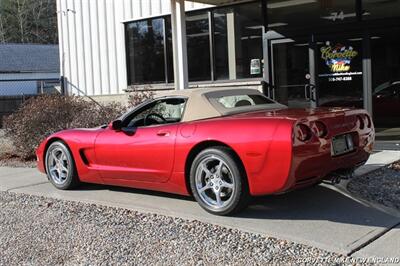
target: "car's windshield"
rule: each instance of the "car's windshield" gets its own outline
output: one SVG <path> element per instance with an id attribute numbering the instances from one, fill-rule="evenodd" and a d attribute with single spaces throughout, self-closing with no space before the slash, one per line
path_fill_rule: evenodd
<path id="1" fill-rule="evenodd" d="M 155 124 L 163 124 L 179 122 L 182 118 L 186 102 L 186 99 L 182 98 L 167 98 L 150 102 L 137 110 L 135 110 L 129 115 L 123 119 L 123 126 L 132 127 L 147 126 Z"/>
<path id="2" fill-rule="evenodd" d="M 158 114 L 167 119 L 178 121 L 181 119 L 183 112 L 185 104 L 185 100 L 183 99 L 166 99 L 168 100 L 163 100 L 157 101 L 149 105 L 149 108 L 145 109 L 137 114 L 133 119 L 138 119 L 145 118 L 148 114 L 153 113 L 154 113 Z"/>

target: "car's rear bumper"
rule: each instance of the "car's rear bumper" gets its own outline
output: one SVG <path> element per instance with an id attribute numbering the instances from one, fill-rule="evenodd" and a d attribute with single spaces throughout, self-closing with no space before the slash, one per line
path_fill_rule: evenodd
<path id="1" fill-rule="evenodd" d="M 355 134 L 356 148 L 351 152 L 338 156 L 332 156 L 331 151 L 331 139 L 318 140 L 300 145 L 294 145 L 291 150 L 291 154 L 285 157 L 275 152 L 275 156 L 277 162 L 284 160 L 288 162 L 287 167 L 281 167 L 275 171 L 274 175 L 270 175 L 273 163 L 268 163 L 258 175 L 258 180 L 263 182 L 258 182 L 256 186 L 250 183 L 250 191 L 253 196 L 281 193 L 288 191 L 313 185 L 324 179 L 330 178 L 336 173 L 341 173 L 350 171 L 363 164 L 367 161 L 373 149 L 374 137 L 374 129 L 359 134 L 361 132 L 351 132 Z"/>
<path id="2" fill-rule="evenodd" d="M 354 152 L 334 158 L 327 156 L 322 156 L 315 158 L 309 159 L 302 161 L 298 167 L 295 171 L 295 173 L 288 177 L 287 183 L 285 187 L 286 190 L 291 190 L 306 187 L 314 184 L 319 182 L 324 179 L 330 179 L 334 177 L 339 177 L 343 173 L 353 170 L 359 166 L 363 165 L 368 159 L 370 154 L 362 150 L 356 150 Z M 308 169 L 305 172 L 304 169 Z"/>
<path id="3" fill-rule="evenodd" d="M 340 173 L 351 171 L 357 167 L 365 163 L 368 159 L 373 150 L 373 146 L 375 135 L 374 130 L 372 129 L 361 133 L 359 132 L 350 132 L 353 136 L 355 148 L 352 152 L 337 156 L 332 156 L 331 145 L 332 147 L 332 139 L 328 139 L 326 143 L 319 142 L 309 144 L 307 150 L 302 147 L 294 147 L 293 152 L 292 167 L 284 189 L 289 190 L 305 187 L 317 183 L 323 179 L 330 178 L 340 175 Z"/>

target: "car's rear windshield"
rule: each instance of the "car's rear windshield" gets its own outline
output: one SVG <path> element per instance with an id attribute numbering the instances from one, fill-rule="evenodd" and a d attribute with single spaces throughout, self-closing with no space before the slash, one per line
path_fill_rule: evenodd
<path id="1" fill-rule="evenodd" d="M 274 103 L 273 101 L 261 95 L 253 94 L 241 94 L 239 95 L 223 96 L 215 98 L 214 99 L 225 108 L 229 109 L 238 107 L 251 106 L 269 104 Z"/>
<path id="2" fill-rule="evenodd" d="M 270 99 L 259 92 L 253 89 L 233 89 L 229 90 L 219 90 L 206 93 L 204 94 L 208 100 L 214 107 L 217 110 L 224 115 L 246 112 L 251 111 L 269 109 L 284 108 L 286 107 Z"/>

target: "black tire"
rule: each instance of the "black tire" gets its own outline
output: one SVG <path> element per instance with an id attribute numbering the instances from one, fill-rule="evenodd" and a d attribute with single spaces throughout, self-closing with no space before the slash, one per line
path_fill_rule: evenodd
<path id="1" fill-rule="evenodd" d="M 64 190 L 72 189 L 76 187 L 80 184 L 74 160 L 72 155 L 69 149 L 66 144 L 61 141 L 54 141 L 48 148 L 46 152 L 45 160 L 45 164 L 47 176 L 49 180 L 55 187 L 59 189 Z M 57 163 L 53 154 L 53 152 L 58 160 Z M 67 171 L 63 169 L 69 169 Z"/>
<path id="2" fill-rule="evenodd" d="M 208 212 L 217 215 L 232 215 L 247 207 L 250 198 L 246 174 L 239 159 L 234 154 L 230 148 L 223 147 L 214 147 L 205 149 L 198 154 L 193 161 L 190 171 L 190 185 L 193 196 L 202 208 Z M 227 200 L 222 203 L 222 205 L 218 204 L 217 196 L 220 204 L 225 196 Z M 201 170 L 205 167 L 212 167 L 207 171 Z M 213 167 L 213 160 L 219 165 Z M 212 176 L 207 179 L 207 175 Z M 230 185 L 229 189 L 226 185 Z M 208 187 L 202 191 L 205 187 Z"/>

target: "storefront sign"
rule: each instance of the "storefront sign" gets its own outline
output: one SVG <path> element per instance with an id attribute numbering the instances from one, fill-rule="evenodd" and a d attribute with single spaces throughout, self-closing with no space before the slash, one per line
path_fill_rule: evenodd
<path id="1" fill-rule="evenodd" d="M 352 61 L 359 53 L 351 46 L 346 46 L 339 43 L 338 42 L 335 46 L 331 46 L 329 41 L 325 44 L 327 45 L 320 48 L 321 54 L 321 59 L 324 60 L 326 64 L 329 68 L 332 73 L 342 73 L 351 71 L 351 66 Z"/>
<path id="2" fill-rule="evenodd" d="M 337 39 L 333 41 L 327 41 L 322 43 L 318 43 L 318 53 L 317 57 L 318 65 L 318 78 L 317 82 L 318 88 L 318 103 L 323 106 L 339 106 L 343 105 L 348 106 L 359 106 L 360 100 L 360 95 L 362 98 L 363 88 L 362 50 L 362 39 L 358 39 L 354 36 L 352 39 L 347 38 Z"/>

